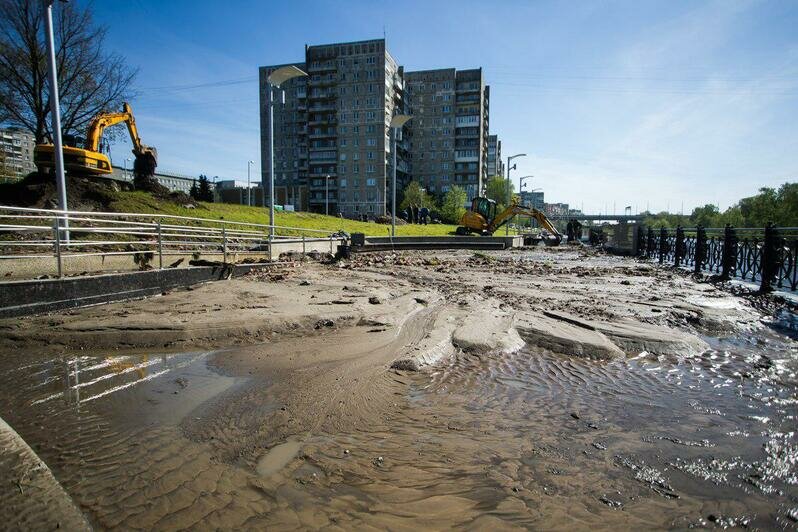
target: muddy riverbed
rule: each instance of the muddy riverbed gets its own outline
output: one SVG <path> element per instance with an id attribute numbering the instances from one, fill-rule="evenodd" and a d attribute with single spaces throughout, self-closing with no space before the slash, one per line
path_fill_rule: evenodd
<path id="1" fill-rule="evenodd" d="M 457 253 L 362 255 L 340 264 L 296 263 L 238 280 L 214 283 L 152 299 L 0 323 L 0 415 L 33 448 L 94 528 L 297 528 L 480 529 L 669 528 L 710 527 L 793 528 L 798 524 L 798 346 L 783 325 L 792 312 L 769 299 L 736 297 L 721 288 L 643 263 L 571 249 L 529 250 L 489 254 Z M 1 527 L 46 527 L 53 519 L 26 511 L 36 493 L 26 478 L 8 478 L 0 488 Z"/>

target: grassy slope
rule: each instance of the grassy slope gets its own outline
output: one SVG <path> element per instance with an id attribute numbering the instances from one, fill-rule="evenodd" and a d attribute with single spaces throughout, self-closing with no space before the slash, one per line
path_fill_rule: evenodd
<path id="1" fill-rule="evenodd" d="M 216 203 L 200 203 L 196 209 L 188 209 L 170 202 L 161 201 L 144 192 L 119 192 L 119 199 L 110 204 L 111 210 L 117 212 L 163 214 L 234 221 L 264 224 L 268 224 L 268 210 L 260 207 L 248 207 L 243 205 Z M 306 229 L 317 229 L 332 232 L 342 229 L 350 233 L 361 232 L 371 236 L 387 236 L 391 225 L 361 222 L 330 216 L 301 212 L 294 213 L 277 211 L 276 216 L 276 224 L 280 226 L 296 227 Z M 402 236 L 447 235 L 454 232 L 456 226 L 439 224 L 421 225 L 397 225 L 397 235 Z M 289 233 L 278 230 L 278 234 Z"/>

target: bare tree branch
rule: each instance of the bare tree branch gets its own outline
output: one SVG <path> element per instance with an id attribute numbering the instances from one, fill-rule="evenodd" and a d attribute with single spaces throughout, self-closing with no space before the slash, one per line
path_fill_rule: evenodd
<path id="1" fill-rule="evenodd" d="M 95 24 L 89 7 L 83 9 L 75 2 L 54 4 L 54 27 L 63 134 L 83 135 L 90 120 L 100 112 L 120 108 L 123 101 L 131 97 L 131 85 L 138 71 L 129 67 L 121 56 L 105 51 L 104 46 L 107 28 Z M 26 0 L 0 0 L 0 124 L 14 125 L 29 130 L 38 142 L 51 140 L 49 86 L 47 81 L 46 50 L 41 2 Z"/>

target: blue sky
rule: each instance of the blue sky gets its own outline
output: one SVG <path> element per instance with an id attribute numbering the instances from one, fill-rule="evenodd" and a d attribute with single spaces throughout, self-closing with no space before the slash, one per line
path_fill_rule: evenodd
<path id="1" fill-rule="evenodd" d="M 140 68 L 133 105 L 143 140 L 159 148 L 159 167 L 187 174 L 246 178 L 247 160 L 254 160 L 253 179 L 260 172 L 257 66 L 302 60 L 304 45 L 387 37 L 389 52 L 407 69 L 483 67 L 491 91 L 490 130 L 502 138 L 504 155 L 525 152 L 515 176 L 534 174 L 531 187 L 542 187 L 549 202 L 566 202 L 590 212 L 621 210 L 627 205 L 637 209 L 688 211 L 695 206 L 713 202 L 723 209 L 741 197 L 754 194 L 758 188 L 798 180 L 798 6 L 794 0 L 693 2 L 655 1 L 550 2 L 546 1 L 343 1 L 299 2 L 191 0 L 107 0 L 93 2 L 97 22 L 109 25 L 108 45 Z M 111 150 L 118 165 L 127 156 L 129 146 L 121 142 Z"/>

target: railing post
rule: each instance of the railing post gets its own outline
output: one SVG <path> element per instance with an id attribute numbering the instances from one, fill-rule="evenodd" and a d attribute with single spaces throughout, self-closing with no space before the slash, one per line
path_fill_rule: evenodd
<path id="1" fill-rule="evenodd" d="M 303 233 L 302 238 L 302 256 L 304 260 L 306 253 L 306 245 L 305 236 Z"/>
<path id="2" fill-rule="evenodd" d="M 720 279 L 726 281 L 731 279 L 733 273 L 736 269 L 738 240 L 737 237 L 736 232 L 730 224 L 726 224 L 724 231 L 724 241 L 722 257 L 722 267 Z"/>
<path id="3" fill-rule="evenodd" d="M 647 240 L 646 255 L 647 258 L 651 259 L 656 248 L 655 245 L 655 235 L 653 227 L 649 227 L 647 234 L 648 242 Z"/>
<path id="4" fill-rule="evenodd" d="M 707 237 L 705 228 L 699 225 L 697 229 L 695 248 L 695 253 L 694 274 L 700 274 L 707 257 Z"/>
<path id="5" fill-rule="evenodd" d="M 63 274 L 62 269 L 61 239 L 60 230 L 60 220 L 56 216 L 55 221 L 53 228 L 54 234 L 54 243 L 56 259 L 57 267 L 57 274 L 58 278 L 62 278 Z"/>
<path id="6" fill-rule="evenodd" d="M 682 226 L 678 225 L 676 230 L 676 234 L 674 256 L 674 266 L 679 267 L 685 254 L 685 245 L 684 230 Z"/>
<path id="7" fill-rule="evenodd" d="M 667 249 L 668 241 L 667 243 L 668 236 L 668 232 L 665 227 L 661 227 L 660 231 L 659 250 L 659 263 L 662 264 L 664 260 L 667 253 Z"/>
<path id="8" fill-rule="evenodd" d="M 159 261 L 159 269 L 163 269 L 163 252 L 162 231 L 161 222 L 162 221 L 158 220 L 157 225 L 157 245 Z"/>
<path id="9" fill-rule="evenodd" d="M 646 253 L 646 229 L 644 225 L 637 224 L 637 233 L 634 235 L 637 237 L 635 243 L 635 254 L 639 257 L 643 257 Z"/>
<path id="10" fill-rule="evenodd" d="M 761 256 L 760 274 L 761 278 L 760 292 L 769 292 L 773 290 L 772 285 L 777 276 L 778 270 L 779 251 L 778 246 L 778 230 L 769 221 L 765 228 Z"/>
<path id="11" fill-rule="evenodd" d="M 223 263 L 227 265 L 227 257 L 228 253 L 227 244 L 227 240 L 225 227 L 223 225 L 222 229 L 223 251 Z"/>

